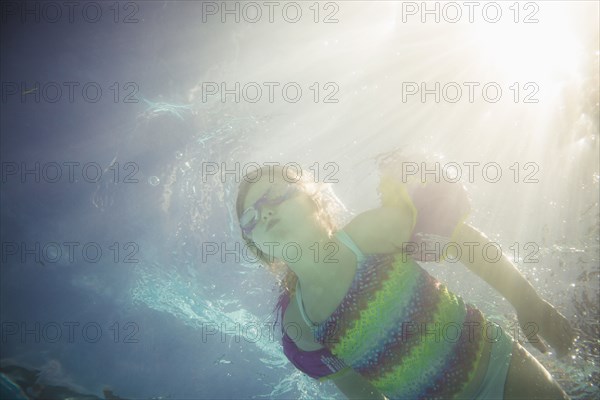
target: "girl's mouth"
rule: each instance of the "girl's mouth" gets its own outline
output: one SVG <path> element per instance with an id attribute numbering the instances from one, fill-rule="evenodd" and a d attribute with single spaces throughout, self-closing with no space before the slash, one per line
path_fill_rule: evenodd
<path id="1" fill-rule="evenodd" d="M 273 219 L 269 222 L 265 231 L 266 232 L 270 230 L 272 226 L 273 226 L 280 221 L 278 220 L 280 219 L 274 218 L 276 219 Z"/>

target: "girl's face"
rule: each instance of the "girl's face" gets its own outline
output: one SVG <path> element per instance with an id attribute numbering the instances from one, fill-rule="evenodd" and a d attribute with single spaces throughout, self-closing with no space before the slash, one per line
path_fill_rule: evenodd
<path id="1" fill-rule="evenodd" d="M 302 187 L 295 183 L 289 183 L 282 179 L 276 179 L 272 182 L 266 177 L 250 186 L 243 204 L 243 213 L 240 219 L 240 224 L 246 236 L 250 238 L 262 251 L 274 257 L 281 258 L 281 253 L 285 244 L 293 242 L 301 246 L 314 241 L 323 230 L 316 217 L 316 206 L 310 197 L 304 192 Z"/>

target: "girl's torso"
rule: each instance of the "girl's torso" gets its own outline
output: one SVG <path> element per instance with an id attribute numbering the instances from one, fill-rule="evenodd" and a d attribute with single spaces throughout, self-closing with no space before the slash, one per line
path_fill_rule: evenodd
<path id="1" fill-rule="evenodd" d="M 302 289 L 302 302 L 304 306 L 304 313 L 309 320 L 317 324 L 325 321 L 336 310 L 343 300 L 351 286 L 357 271 L 359 262 L 355 253 L 341 242 L 334 267 L 339 270 L 337 282 L 332 282 L 327 291 L 322 291 L 321 295 L 311 295 L 309 288 Z M 291 298 L 283 317 L 283 325 L 295 324 L 300 327 L 300 335 L 294 341 L 301 350 L 311 351 L 320 349 L 324 347 L 314 339 L 311 328 L 302 316 L 298 303 L 296 293 Z M 365 227 L 352 222 L 343 229 L 350 236 L 363 254 L 369 254 L 373 253 L 384 254 L 398 252 L 391 244 L 386 245 L 387 241 L 380 239 L 379 235 L 361 236 L 359 232 L 371 232 Z"/>
<path id="2" fill-rule="evenodd" d="M 361 260 L 359 260 L 352 249 L 341 243 L 339 249 L 339 265 L 335 266 L 339 269 L 338 280 L 319 295 L 311 295 L 310 288 L 304 290 L 300 289 L 305 316 L 315 324 L 319 324 L 327 320 L 338 308 L 351 288 Z M 361 253 L 366 254 L 391 254 L 399 252 L 388 240 L 390 232 L 383 232 L 375 227 L 358 226 L 351 223 L 343 229 L 350 237 Z M 284 327 L 293 322 L 300 327 L 301 334 L 293 340 L 302 351 L 314 351 L 324 347 L 315 337 L 312 330 L 303 317 L 296 298 L 297 294 L 293 294 L 283 317 Z M 472 380 L 464 392 L 470 392 L 478 388 L 485 375 L 491 347 L 490 343 L 484 343 L 484 349 Z M 364 232 L 372 233 L 366 236 Z"/>

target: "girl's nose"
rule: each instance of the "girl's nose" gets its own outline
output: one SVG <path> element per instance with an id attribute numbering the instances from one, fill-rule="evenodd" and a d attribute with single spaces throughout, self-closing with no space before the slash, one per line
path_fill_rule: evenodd
<path id="1" fill-rule="evenodd" d="M 272 218 L 274 213 L 272 209 L 267 208 L 263 208 L 262 217 L 263 221 L 265 221 L 268 219 Z"/>

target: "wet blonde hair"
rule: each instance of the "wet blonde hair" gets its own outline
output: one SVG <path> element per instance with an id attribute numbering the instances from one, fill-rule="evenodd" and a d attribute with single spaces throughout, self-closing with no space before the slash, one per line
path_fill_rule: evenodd
<path id="1" fill-rule="evenodd" d="M 316 218 L 327 232 L 330 238 L 337 229 L 337 225 L 334 215 L 339 207 L 333 198 L 327 196 L 322 190 L 322 185 L 314 181 L 312 175 L 303 169 L 298 171 L 291 168 L 284 168 L 277 166 L 268 166 L 247 174 L 241 181 L 236 202 L 236 209 L 238 222 L 244 212 L 243 205 L 249 189 L 252 184 L 268 176 L 272 183 L 285 182 L 295 185 L 299 185 L 301 191 L 307 195 L 312 201 L 316 212 Z M 257 258 L 261 264 L 277 278 L 280 290 L 280 301 L 282 296 L 292 296 L 295 291 L 296 283 L 298 279 L 296 275 L 287 265 L 284 261 L 277 260 L 261 251 L 251 239 L 245 236 L 242 231 L 241 235 L 248 248 Z"/>

